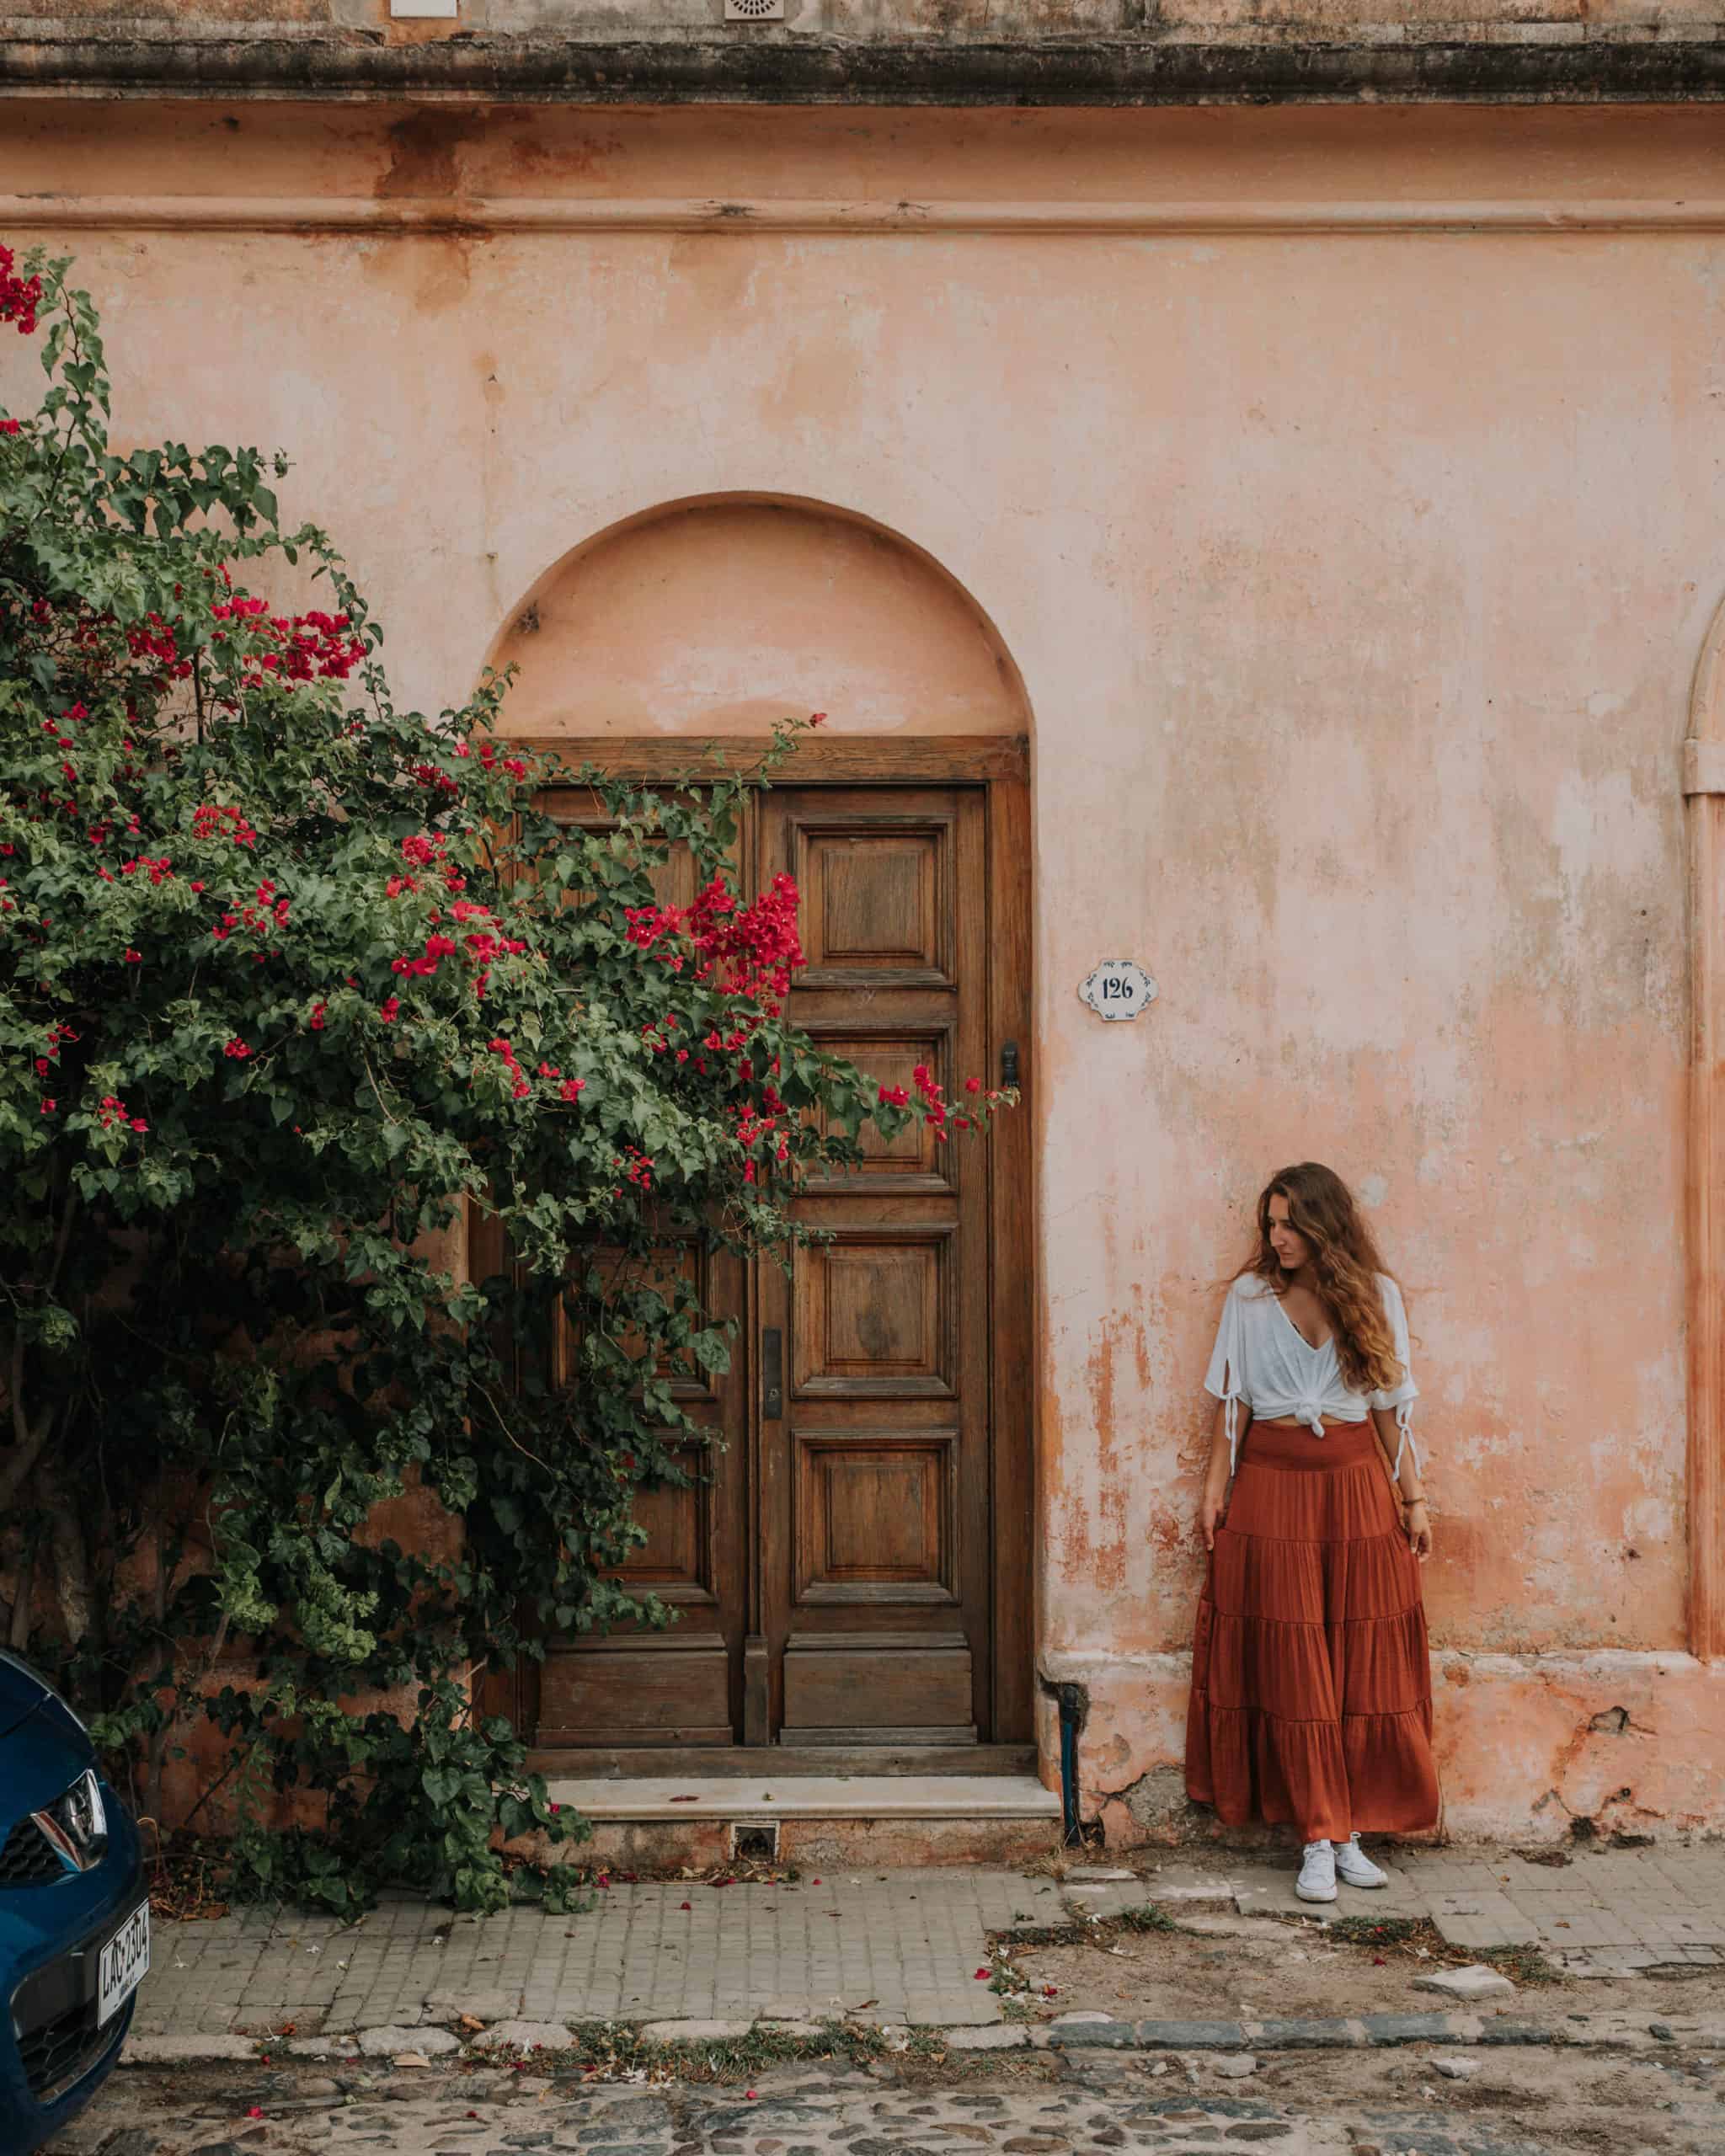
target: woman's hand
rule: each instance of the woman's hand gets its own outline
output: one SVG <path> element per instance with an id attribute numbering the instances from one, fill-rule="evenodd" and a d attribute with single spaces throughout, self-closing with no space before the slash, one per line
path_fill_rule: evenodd
<path id="1" fill-rule="evenodd" d="M 1410 1550 L 1420 1563 L 1424 1564 L 1432 1555 L 1433 1536 L 1425 1501 L 1422 1498 L 1407 1502 L 1403 1512 L 1404 1528 L 1407 1536 Z"/>
<path id="2" fill-rule="evenodd" d="M 1226 1507 L 1226 1487 L 1219 1490 L 1206 1485 L 1200 1498 L 1197 1518 L 1198 1530 L 1206 1551 L 1213 1551 L 1215 1530 L 1225 1517 Z"/>

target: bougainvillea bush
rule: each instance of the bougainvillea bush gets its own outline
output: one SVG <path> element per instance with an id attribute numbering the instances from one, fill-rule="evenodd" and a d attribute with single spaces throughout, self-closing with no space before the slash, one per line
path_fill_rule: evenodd
<path id="1" fill-rule="evenodd" d="M 571 828 L 537 807 L 546 770 L 505 744 L 498 683 L 431 722 L 390 704 L 375 622 L 323 535 L 282 529 L 270 483 L 286 467 L 252 450 L 109 447 L 109 386 L 95 312 L 59 263 L 0 252 L 0 323 L 37 339 L 48 387 L 37 410 L 0 419 L 0 1625 L 60 1677 L 152 1813 L 174 1759 L 202 1762 L 204 1817 L 238 1813 L 240 1881 L 354 1908 L 389 1879 L 488 1907 L 505 1895 L 501 1837 L 579 1831 L 547 1802 L 510 1724 L 473 1712 L 468 1672 L 635 1609 L 608 1578 L 633 1543 L 635 1491 L 679 1477 L 678 1367 L 724 1368 L 730 1335 L 664 1263 L 679 1235 L 771 1251 L 792 1236 L 784 1200 L 813 1166 L 854 1160 L 863 1121 L 985 1122 L 996 1101 L 884 1093 L 789 1027 L 782 1008 L 799 953 L 793 887 L 740 893 L 727 871 L 742 776 L 670 799 L 610 787 L 603 823 Z M 465 1210 L 501 1224 L 512 1262 L 495 1278 L 467 1281 L 443 1255 Z M 379 1504 L 418 1488 L 460 1527 L 403 1548 L 378 1529 Z M 690 850 L 700 896 L 686 910 L 660 906 L 652 877 L 673 846 Z M 270 603 L 270 584 L 324 596 L 315 610 Z"/>

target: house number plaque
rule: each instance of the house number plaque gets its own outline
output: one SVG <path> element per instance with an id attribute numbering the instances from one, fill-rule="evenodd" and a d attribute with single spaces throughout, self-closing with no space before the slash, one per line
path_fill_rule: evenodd
<path id="1" fill-rule="evenodd" d="M 1105 1021 L 1134 1020 L 1157 996 L 1157 983 L 1136 962 L 1116 960 L 1102 963 L 1085 980 L 1079 991 L 1081 997 Z"/>

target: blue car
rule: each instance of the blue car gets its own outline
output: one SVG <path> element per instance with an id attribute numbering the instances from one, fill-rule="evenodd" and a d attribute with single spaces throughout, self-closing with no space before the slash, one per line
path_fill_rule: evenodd
<path id="1" fill-rule="evenodd" d="M 99 1775 L 93 1744 L 81 1723 L 48 1684 L 16 1657 L 0 1650 L 0 2156 L 25 2156 L 42 2145 L 91 2099 L 116 2062 L 132 2019 L 136 1990 L 149 1964 L 149 1917 L 136 1827 L 114 1792 Z"/>

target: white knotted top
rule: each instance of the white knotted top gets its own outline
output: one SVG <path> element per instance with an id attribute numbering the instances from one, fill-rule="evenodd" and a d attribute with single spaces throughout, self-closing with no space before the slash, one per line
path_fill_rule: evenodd
<path id="1" fill-rule="evenodd" d="M 1205 1382 L 1206 1390 L 1225 1401 L 1231 1474 L 1238 1445 L 1238 1407 L 1242 1400 L 1256 1419 L 1301 1421 L 1321 1436 L 1324 1422 L 1364 1422 L 1370 1410 L 1394 1411 L 1401 1438 L 1391 1473 L 1399 1475 L 1403 1449 L 1412 1445 L 1416 1465 L 1420 1458 L 1409 1427 L 1412 1403 L 1419 1390 L 1411 1374 L 1406 1311 L 1398 1286 L 1388 1275 L 1377 1275 L 1395 1354 L 1404 1374 L 1398 1385 L 1365 1395 L 1350 1389 L 1339 1368 L 1333 1337 L 1314 1349 L 1299 1331 L 1268 1282 L 1255 1274 L 1244 1274 L 1231 1284 Z"/>

